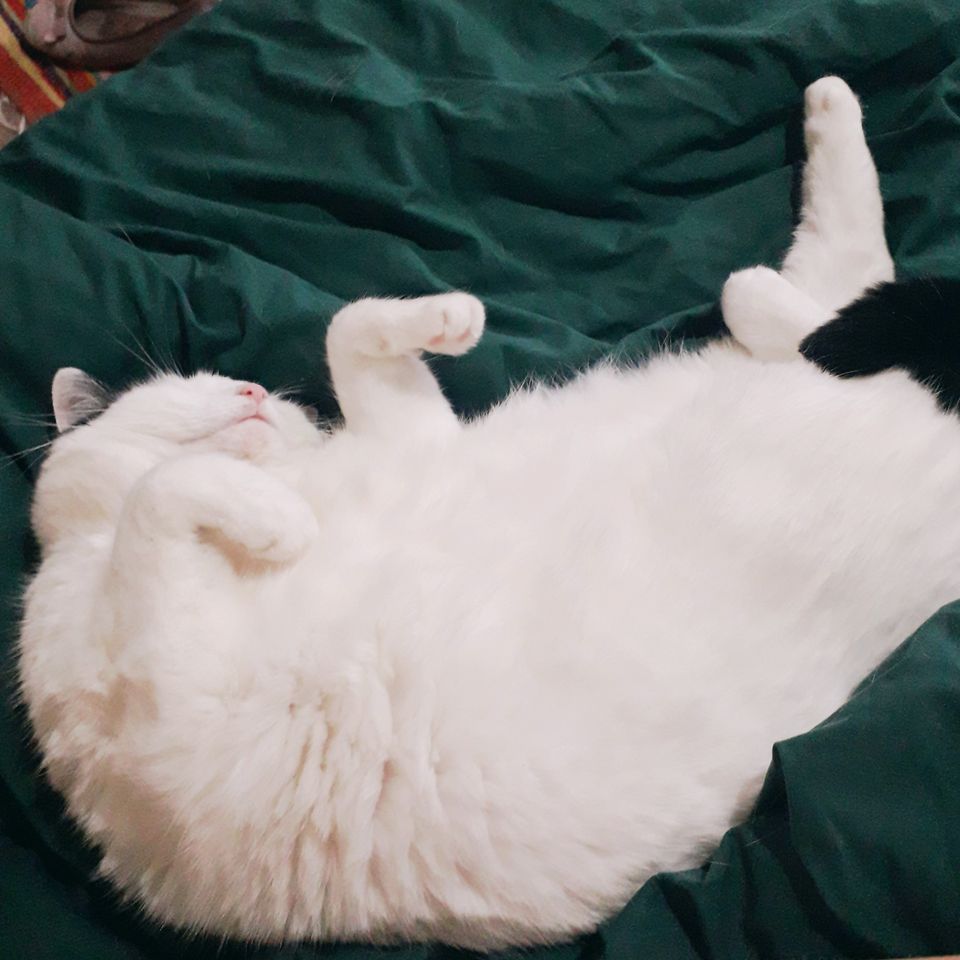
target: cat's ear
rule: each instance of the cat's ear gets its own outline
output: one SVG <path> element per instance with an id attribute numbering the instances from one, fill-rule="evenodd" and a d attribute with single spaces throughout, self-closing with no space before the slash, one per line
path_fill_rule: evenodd
<path id="1" fill-rule="evenodd" d="M 107 406 L 107 395 L 105 389 L 95 380 L 81 370 L 74 368 L 60 368 L 55 375 L 52 384 L 52 401 L 57 429 L 61 433 L 99 413 Z"/>

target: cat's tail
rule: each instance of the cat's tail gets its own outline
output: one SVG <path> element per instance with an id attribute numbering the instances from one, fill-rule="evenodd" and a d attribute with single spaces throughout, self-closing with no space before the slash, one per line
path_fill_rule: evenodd
<path id="1" fill-rule="evenodd" d="M 879 285 L 839 311 L 835 317 L 806 337 L 799 346 L 802 355 L 829 373 L 845 378 L 864 376 L 890 369 L 902 369 L 933 391 L 943 409 L 954 410 L 960 408 L 960 280 L 937 278 L 915 278 Z"/>

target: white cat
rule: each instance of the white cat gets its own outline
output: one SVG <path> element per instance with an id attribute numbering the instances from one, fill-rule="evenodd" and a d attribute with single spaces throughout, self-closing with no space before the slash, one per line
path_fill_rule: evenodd
<path id="1" fill-rule="evenodd" d="M 432 938 L 484 948 L 555 940 L 589 928 L 618 908 L 652 872 L 695 866 L 754 799 L 775 740 L 801 733 L 841 706 L 855 685 L 938 606 L 960 595 L 960 422 L 903 372 L 850 381 L 830 377 L 796 353 L 800 339 L 868 286 L 893 275 L 875 170 L 863 137 L 858 101 L 841 80 L 826 77 L 807 90 L 805 201 L 802 222 L 781 274 L 760 268 L 734 275 L 723 292 L 727 323 L 738 338 L 623 370 L 603 364 L 563 387 L 522 389 L 474 423 L 454 416 L 419 352 L 460 354 L 477 342 L 485 322 L 482 304 L 464 293 L 350 304 L 331 322 L 328 359 L 346 425 L 332 434 L 318 431 L 299 408 L 252 385 L 210 375 L 161 377 L 127 392 L 86 424 L 77 421 L 99 404 L 93 384 L 79 371 L 60 370 L 52 388 L 61 429 L 38 483 L 33 517 L 44 560 L 28 591 L 20 650 L 22 687 L 49 777 L 103 855 L 102 872 L 160 921 L 264 942 L 296 938 Z"/>

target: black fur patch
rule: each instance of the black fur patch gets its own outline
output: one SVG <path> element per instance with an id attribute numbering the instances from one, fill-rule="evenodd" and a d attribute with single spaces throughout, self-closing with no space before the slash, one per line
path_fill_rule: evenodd
<path id="1" fill-rule="evenodd" d="M 960 408 L 960 281 L 936 278 L 919 278 L 880 285 L 840 311 L 835 318 L 804 339 L 800 346 L 801 354 L 825 370 L 840 377 L 864 376 L 895 368 L 903 369 L 919 382 L 931 388 L 943 409 L 954 410 Z"/>

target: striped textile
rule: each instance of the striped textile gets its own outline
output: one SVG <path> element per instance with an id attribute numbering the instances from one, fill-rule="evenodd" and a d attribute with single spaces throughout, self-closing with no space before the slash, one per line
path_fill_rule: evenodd
<path id="1" fill-rule="evenodd" d="M 30 123 L 60 108 L 74 94 L 90 89 L 102 75 L 78 70 L 67 70 L 56 67 L 43 59 L 41 55 L 31 53 L 23 38 L 22 24 L 26 14 L 26 6 L 33 3 L 23 0 L 0 0 L 0 88 L 15 104 Z"/>

